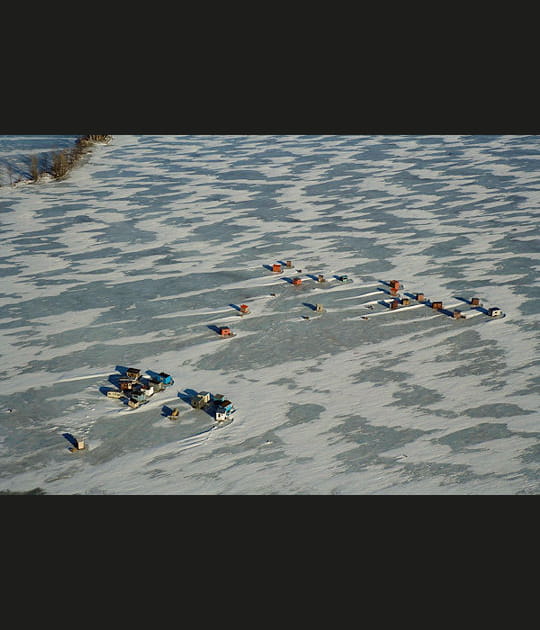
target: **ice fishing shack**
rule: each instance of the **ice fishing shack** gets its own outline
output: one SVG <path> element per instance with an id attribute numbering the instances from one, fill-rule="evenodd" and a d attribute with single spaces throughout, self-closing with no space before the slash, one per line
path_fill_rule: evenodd
<path id="1" fill-rule="evenodd" d="M 215 411 L 215 418 L 218 422 L 227 420 L 230 416 L 232 412 L 233 408 L 232 402 L 228 400 L 224 400 L 219 402 L 216 406 Z"/>
<path id="2" fill-rule="evenodd" d="M 192 407 L 196 409 L 201 409 L 210 403 L 211 393 L 206 391 L 201 391 L 193 396 L 190 402 Z"/>
<path id="3" fill-rule="evenodd" d="M 162 383 L 166 386 L 169 386 L 174 384 L 174 380 L 171 375 L 168 374 L 164 372 L 160 372 L 158 376 L 157 380 Z"/>

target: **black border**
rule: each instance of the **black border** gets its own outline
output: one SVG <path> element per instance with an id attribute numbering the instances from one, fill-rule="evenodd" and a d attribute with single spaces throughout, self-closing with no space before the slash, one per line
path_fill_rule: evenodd
<path id="1" fill-rule="evenodd" d="M 176 72 L 158 70 L 150 76 L 143 71 L 105 75 L 82 90 L 51 74 L 38 73 L 18 86 L 6 84 L 6 94 L 1 103 L 0 134 L 75 134 L 98 133 L 123 134 L 508 134 L 540 134 L 540 119 L 533 78 L 515 68 L 498 74 L 493 68 L 483 68 L 470 72 L 446 74 L 435 67 L 432 72 L 399 71 L 372 73 L 366 78 L 360 66 L 355 72 L 330 77 L 328 73 L 287 75 L 282 83 L 275 75 L 238 77 L 224 70 L 221 74 L 200 72 L 186 75 L 180 63 Z"/>

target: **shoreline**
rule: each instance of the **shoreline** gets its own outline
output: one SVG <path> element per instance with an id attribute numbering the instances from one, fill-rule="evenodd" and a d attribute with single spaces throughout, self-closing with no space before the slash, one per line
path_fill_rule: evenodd
<path id="1" fill-rule="evenodd" d="M 95 144 L 109 144 L 114 136 L 105 134 L 88 134 L 77 136 L 72 146 L 56 150 L 52 150 L 39 154 L 35 153 L 21 154 L 19 160 L 19 165 L 7 163 L 4 168 L 4 172 L 0 172 L 0 187 L 14 187 L 24 184 L 29 184 L 47 181 L 57 181 L 65 179 L 76 166 L 80 164 L 81 160 L 90 153 Z"/>

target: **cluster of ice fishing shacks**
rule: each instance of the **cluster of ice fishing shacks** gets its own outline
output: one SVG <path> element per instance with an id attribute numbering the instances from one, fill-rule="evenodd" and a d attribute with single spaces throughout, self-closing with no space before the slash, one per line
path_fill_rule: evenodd
<path id="1" fill-rule="evenodd" d="M 235 410 L 231 401 L 226 399 L 225 395 L 221 394 L 212 395 L 210 392 L 202 391 L 192 397 L 191 402 L 191 406 L 196 409 L 208 409 L 209 407 L 213 407 L 213 413 L 217 422 L 222 422 L 230 418 L 230 417 Z"/>
<path id="2" fill-rule="evenodd" d="M 135 409 L 148 402 L 153 395 L 164 390 L 174 384 L 174 379 L 169 374 L 162 372 L 158 374 L 152 373 L 152 377 L 146 377 L 141 374 L 141 370 L 134 368 L 128 368 L 123 376 L 118 379 L 119 390 L 108 390 L 106 394 L 109 398 L 124 400 L 130 408 Z M 195 409 L 211 409 L 216 421 L 221 422 L 227 420 L 235 410 L 231 402 L 222 394 L 212 394 L 204 390 L 191 397 L 190 404 Z M 176 407 L 170 414 L 171 420 L 179 417 L 179 411 Z"/>
<path id="3" fill-rule="evenodd" d="M 174 384 L 174 380 L 169 374 L 162 372 L 151 377 L 143 377 L 140 369 L 134 368 L 128 368 L 124 376 L 119 377 L 119 390 L 108 390 L 106 396 L 111 398 L 127 400 L 128 406 L 134 409 L 147 402 L 156 393 L 164 390 L 169 386 Z"/>

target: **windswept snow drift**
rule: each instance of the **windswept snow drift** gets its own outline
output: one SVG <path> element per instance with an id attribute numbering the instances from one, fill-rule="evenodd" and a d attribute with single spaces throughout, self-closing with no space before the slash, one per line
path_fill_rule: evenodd
<path id="1" fill-rule="evenodd" d="M 115 136 L 108 146 L 94 146 L 90 158 L 63 181 L 0 187 L 2 231 L 0 309 L 0 491 L 24 491 L 39 487 L 49 494 L 268 493 L 358 494 L 377 493 L 537 493 L 539 489 L 538 302 L 539 138 L 534 136 Z M 103 394 L 122 365 L 172 374 L 176 383 L 135 411 Z M 485 306 L 499 306 L 507 316 L 496 321 L 483 314 L 459 321 L 411 301 L 411 308 L 389 310 L 388 280 L 402 281 L 401 295 L 420 291 L 447 307 L 470 308 L 466 300 L 478 295 Z M 209 414 L 189 407 L 186 392 L 202 390 L 225 394 L 237 409 L 232 424 L 218 428 Z M 88 451 L 71 454 L 64 432 L 86 440 Z M 16 142 L 0 142 L 0 156 L 16 162 Z M 214 327 L 229 325 L 237 336 L 220 340 Z M 291 259 L 294 267 L 275 274 L 267 266 Z M 180 408 L 176 422 L 164 415 L 164 407 Z M 334 277 L 344 272 L 354 281 L 343 285 Z M 248 304 L 251 313 L 240 318 L 237 305 Z M 300 286 L 290 284 L 295 275 L 304 279 Z"/>

